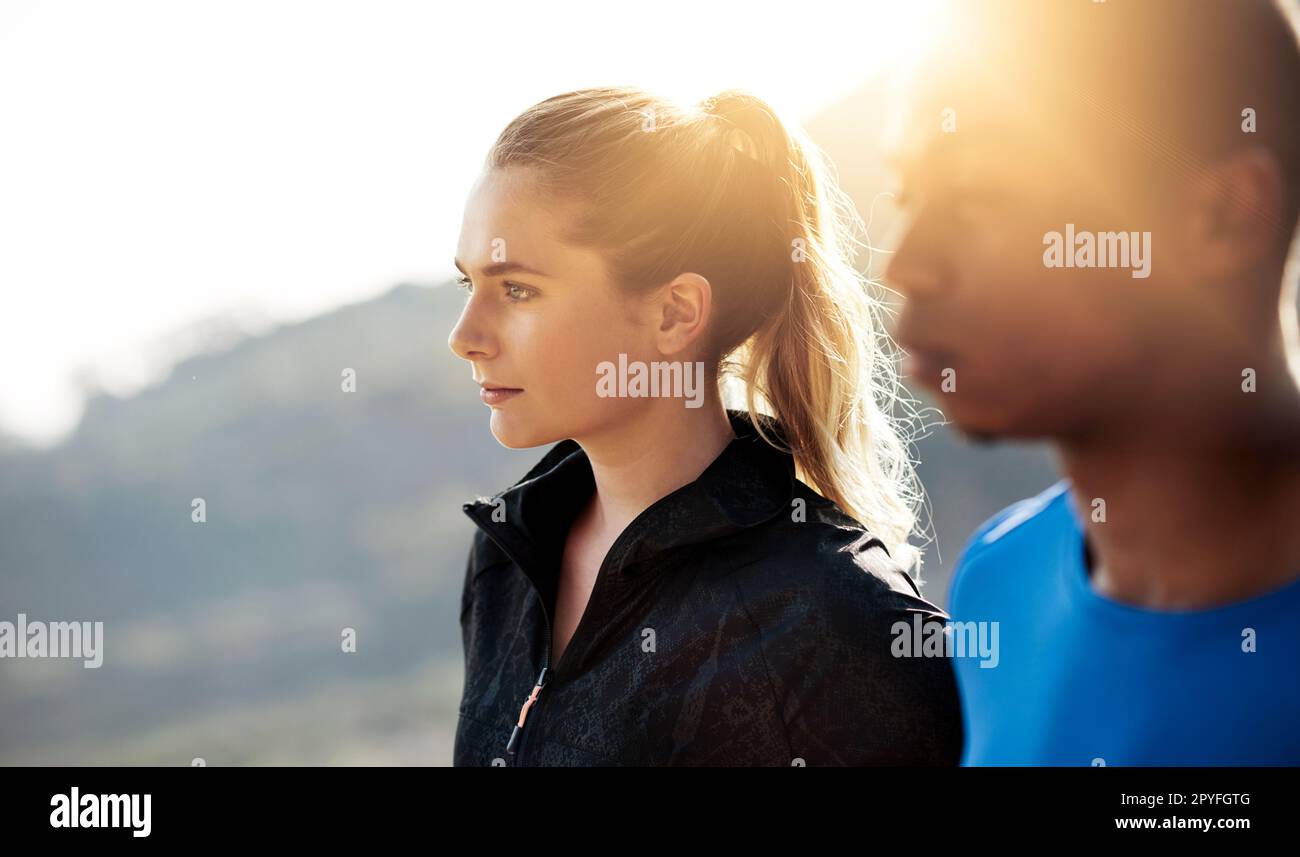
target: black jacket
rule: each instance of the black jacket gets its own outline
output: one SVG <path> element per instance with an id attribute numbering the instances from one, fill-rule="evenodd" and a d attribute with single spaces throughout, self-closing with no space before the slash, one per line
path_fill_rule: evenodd
<path id="1" fill-rule="evenodd" d="M 586 453 L 572 439 L 557 443 L 523 479 L 498 495 L 463 504 L 478 526 L 469 555 L 461 611 L 466 672 L 452 762 L 456 765 L 767 765 L 957 764 L 963 735 L 952 665 L 945 658 L 892 656 L 893 623 L 946 619 L 861 525 L 795 477 L 793 458 L 758 437 L 745 411 L 727 411 L 737 436 L 697 479 L 650 505 L 618 537 L 599 569 L 584 615 L 558 663 L 550 664 L 551 632 L 560 560 L 569 524 L 595 487 Z M 525 700 L 536 696 L 518 726 Z M 763 423 L 782 438 L 778 422 Z"/>

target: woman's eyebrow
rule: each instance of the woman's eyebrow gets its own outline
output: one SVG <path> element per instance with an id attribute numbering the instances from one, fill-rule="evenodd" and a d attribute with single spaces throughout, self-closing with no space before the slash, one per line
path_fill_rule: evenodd
<path id="1" fill-rule="evenodd" d="M 551 277 L 546 273 L 517 262 L 505 261 L 487 265 L 482 271 L 485 277 L 495 277 L 510 273 L 522 273 L 545 277 Z M 469 275 L 458 258 L 453 260 L 456 268 L 464 274 Z"/>

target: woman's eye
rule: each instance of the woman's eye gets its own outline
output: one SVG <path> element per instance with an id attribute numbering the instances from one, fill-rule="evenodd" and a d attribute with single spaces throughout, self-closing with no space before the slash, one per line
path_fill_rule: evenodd
<path id="1" fill-rule="evenodd" d="M 522 302 L 531 298 L 534 292 L 532 288 L 509 282 L 504 282 L 503 286 L 507 299 L 512 302 Z M 461 276 L 456 282 L 457 287 L 469 295 L 474 291 L 471 279 L 467 276 Z"/>
<path id="2" fill-rule="evenodd" d="M 529 299 L 533 293 L 533 289 L 513 283 L 506 282 L 504 285 L 508 298 L 512 301 L 517 302 L 521 302 Z"/>

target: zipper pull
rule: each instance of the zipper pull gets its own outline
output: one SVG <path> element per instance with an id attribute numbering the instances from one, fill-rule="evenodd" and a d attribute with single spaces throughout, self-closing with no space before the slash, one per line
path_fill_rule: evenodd
<path id="1" fill-rule="evenodd" d="M 507 753 L 514 754 L 529 709 L 536 703 L 539 694 L 547 679 L 548 667 L 543 667 L 529 696 L 522 705 L 518 721 L 513 730 L 506 749 Z"/>

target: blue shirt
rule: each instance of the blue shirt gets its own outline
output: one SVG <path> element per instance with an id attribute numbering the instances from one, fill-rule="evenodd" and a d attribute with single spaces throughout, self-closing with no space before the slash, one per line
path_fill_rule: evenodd
<path id="1" fill-rule="evenodd" d="M 1300 756 L 1300 580 L 1243 601 L 1205 610 L 1154 610 L 1122 604 L 1094 592 L 1088 579 L 1082 523 L 1092 506 L 1081 507 L 1063 480 L 1035 497 L 1013 504 L 982 525 L 967 543 L 950 587 L 949 608 L 953 623 L 997 622 L 997 658 L 954 657 L 967 736 L 962 762 L 967 765 L 1298 765 Z"/>

